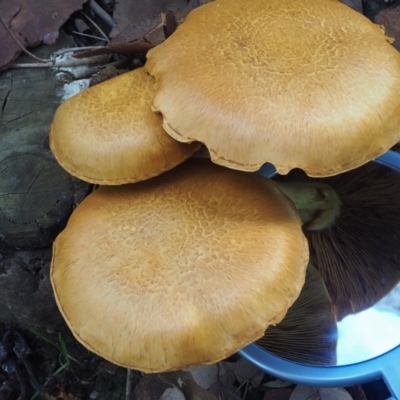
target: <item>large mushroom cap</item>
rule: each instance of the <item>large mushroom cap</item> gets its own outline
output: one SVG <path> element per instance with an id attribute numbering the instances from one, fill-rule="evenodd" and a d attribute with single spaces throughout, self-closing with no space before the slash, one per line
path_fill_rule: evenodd
<path id="1" fill-rule="evenodd" d="M 241 0 L 216 0 L 192 11 L 177 31 L 162 44 L 149 51 L 146 69 L 158 80 L 158 90 L 153 103 L 154 109 L 163 113 L 165 130 L 173 137 L 183 142 L 199 141 L 208 146 L 213 162 L 235 169 L 255 172 L 264 162 L 271 162 L 282 175 L 294 168 L 301 168 L 310 176 L 329 176 L 355 168 L 383 153 L 400 139 L 400 54 L 388 42 L 381 28 L 353 10 L 337 1 L 327 0 L 257 0 L 245 2 Z"/>
<path id="2" fill-rule="evenodd" d="M 116 184 L 131 183 L 150 178 L 170 169 L 187 159 L 200 147 L 196 142 L 190 145 L 180 143 L 171 138 L 162 127 L 162 118 L 151 110 L 151 102 L 156 90 L 156 84 L 153 78 L 140 68 L 109 80 L 88 89 L 62 103 L 56 112 L 50 134 L 50 146 L 59 163 L 71 174 L 91 183 L 115 185 Z"/>
<path id="3" fill-rule="evenodd" d="M 74 211 L 67 226 L 54 242 L 51 278 L 59 308 L 76 338 L 89 349 L 116 364 L 146 372 L 168 371 L 196 364 L 217 362 L 262 336 L 268 325 L 278 323 L 299 294 L 304 282 L 308 256 L 308 246 L 301 229 L 301 223 L 292 203 L 278 190 L 273 182 L 260 177 L 219 167 L 205 160 L 191 160 L 172 171 L 150 180 L 131 185 L 101 187 L 86 198 Z"/>

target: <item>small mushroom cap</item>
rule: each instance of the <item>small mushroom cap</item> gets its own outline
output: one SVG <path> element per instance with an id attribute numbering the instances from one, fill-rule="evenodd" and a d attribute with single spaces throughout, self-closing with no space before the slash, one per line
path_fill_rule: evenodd
<path id="1" fill-rule="evenodd" d="M 150 50 L 145 68 L 158 80 L 158 90 L 153 102 L 153 108 L 163 114 L 165 130 L 174 138 L 183 142 L 200 141 L 207 146 L 214 162 L 231 168 L 248 171 L 258 170 L 264 162 L 271 162 L 282 175 L 294 168 L 301 168 L 310 176 L 331 176 L 357 167 L 383 153 L 400 139 L 400 54 L 387 41 L 382 29 L 357 12 L 337 1 L 327 0 L 257 0 L 246 2 L 242 0 L 216 0 L 192 11 L 176 32 L 160 45 Z"/>
<path id="2" fill-rule="evenodd" d="M 104 186 L 90 194 L 74 211 L 66 228 L 54 242 L 51 279 L 58 305 L 75 337 L 90 350 L 118 365 L 147 372 L 157 372 L 180 369 L 191 365 L 215 363 L 262 336 L 267 326 L 281 321 L 303 286 L 308 258 L 308 244 L 302 232 L 300 220 L 293 205 L 270 180 L 217 166 L 206 160 L 191 160 L 159 177 L 132 185 Z"/>
<path id="3" fill-rule="evenodd" d="M 97 184 L 112 185 L 135 182 L 147 179 L 173 168 L 188 158 L 201 146 L 197 142 L 190 145 L 177 142 L 168 135 L 162 127 L 162 117 L 151 111 L 151 102 L 156 90 L 156 84 L 153 78 L 140 68 L 101 83 L 84 91 L 62 103 L 56 112 L 50 131 L 50 146 L 56 158 L 63 168 L 73 175 L 83 180 Z"/>

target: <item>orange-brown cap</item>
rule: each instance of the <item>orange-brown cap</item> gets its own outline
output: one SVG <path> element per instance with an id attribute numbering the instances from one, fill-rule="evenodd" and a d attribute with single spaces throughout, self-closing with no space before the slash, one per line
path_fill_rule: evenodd
<path id="1" fill-rule="evenodd" d="M 192 365 L 217 362 L 262 336 L 267 326 L 281 321 L 303 286 L 308 258 L 308 244 L 302 232 L 300 220 L 292 203 L 278 190 L 273 182 L 254 175 L 219 167 L 206 160 L 191 160 L 159 177 L 132 185 L 104 186 L 90 194 L 74 211 L 66 228 L 54 242 L 51 278 L 58 306 L 76 338 L 90 350 L 118 365 L 147 372 L 155 372 L 179 369 Z"/>
<path id="2" fill-rule="evenodd" d="M 164 127 L 171 136 L 183 142 L 199 141 L 208 146 L 213 162 L 235 169 L 255 172 L 264 162 L 272 162 L 282 175 L 294 168 L 302 168 L 309 176 L 329 176 L 355 168 L 383 153 L 400 139 L 400 54 L 389 43 L 381 28 L 357 12 L 337 1 L 327 0 L 254 0 L 247 2 L 240 0 L 216 0 L 192 11 L 177 31 L 163 43 L 149 51 L 146 69 L 158 80 L 158 90 L 153 102 L 154 110 L 162 112 L 164 119 Z"/>
<path id="3" fill-rule="evenodd" d="M 151 110 L 151 102 L 156 90 L 156 84 L 153 78 L 140 68 L 109 80 L 88 89 L 62 103 L 56 112 L 50 133 L 50 146 L 58 162 L 71 174 L 83 180 L 96 184 L 111 185 L 136 182 L 150 178 L 174 167 L 192 155 L 200 146 L 196 143 L 189 145 L 177 142 L 168 135 L 162 127 L 162 118 Z"/>

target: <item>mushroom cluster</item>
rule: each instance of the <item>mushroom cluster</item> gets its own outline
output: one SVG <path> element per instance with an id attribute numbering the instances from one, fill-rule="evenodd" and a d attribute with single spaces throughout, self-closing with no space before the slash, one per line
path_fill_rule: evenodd
<path id="1" fill-rule="evenodd" d="M 297 167 L 314 177 L 328 177 L 352 170 L 380 155 L 400 139 L 400 55 L 391 46 L 381 28 L 336 0 L 252 0 L 216 0 L 193 10 L 172 36 L 149 52 L 146 66 L 104 82 L 69 99 L 58 108 L 50 131 L 50 146 L 57 160 L 68 172 L 84 180 L 101 185 L 74 210 L 66 227 L 54 242 L 51 279 L 57 303 L 74 336 L 89 349 L 116 364 L 146 372 L 168 371 L 193 365 L 217 362 L 263 336 L 268 327 L 280 323 L 297 298 L 301 302 L 288 315 L 290 325 L 307 295 L 299 296 L 304 283 L 310 252 L 304 230 L 320 232 L 333 227 L 340 218 L 343 203 L 339 191 L 323 182 L 302 191 L 297 184 L 276 182 L 250 173 L 270 161 L 282 175 Z M 317 290 L 318 304 L 324 304 L 326 325 L 334 332 L 336 320 L 349 308 L 328 305 L 338 300 L 328 281 Z M 188 159 L 203 145 L 208 149 L 212 160 Z M 334 334 L 327 343 L 330 363 L 334 358 Z M 311 282 L 318 282 L 317 273 L 308 272 Z M 313 265 L 321 262 L 321 257 L 312 256 Z M 273 329 L 264 340 L 274 336 Z"/>

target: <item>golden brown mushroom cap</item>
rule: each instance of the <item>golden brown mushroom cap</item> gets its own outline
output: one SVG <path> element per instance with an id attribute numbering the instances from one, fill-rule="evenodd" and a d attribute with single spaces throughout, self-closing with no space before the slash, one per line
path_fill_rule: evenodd
<path id="1" fill-rule="evenodd" d="M 179 369 L 192 365 L 215 363 L 262 336 L 267 326 L 281 321 L 290 305 L 295 301 L 303 285 L 308 258 L 308 246 L 301 229 L 301 223 L 292 203 L 278 190 L 273 182 L 254 175 L 219 167 L 206 160 L 190 160 L 174 170 L 155 178 L 132 185 L 101 187 L 89 195 L 74 211 L 66 228 L 54 242 L 51 278 L 58 306 L 76 338 L 90 350 L 118 365 L 147 372 L 155 372 Z"/>
<path id="2" fill-rule="evenodd" d="M 239 170 L 256 171 L 264 162 L 271 162 L 282 175 L 294 168 L 301 168 L 310 176 L 329 176 L 352 169 L 383 153 L 400 139 L 400 54 L 388 42 L 380 27 L 372 23 L 365 17 L 337 1 L 327 0 L 257 0 L 245 2 L 241 0 L 217 0 L 193 10 L 176 32 L 163 43 L 149 51 L 146 69 L 158 80 L 158 90 L 153 102 L 154 110 L 162 112 L 164 119 L 164 127 L 171 136 L 182 142 L 200 141 L 207 146 L 215 163 Z"/>
<path id="3" fill-rule="evenodd" d="M 185 145 L 174 140 L 162 129 L 162 118 L 151 110 L 151 102 L 156 90 L 156 84 L 153 78 L 140 68 L 109 80 L 88 89 L 62 103 L 56 112 L 50 134 L 50 146 L 59 163 L 71 174 L 91 183 L 112 185 L 135 182 L 153 177 L 176 166 L 192 155 L 200 146 L 196 143 Z"/>

